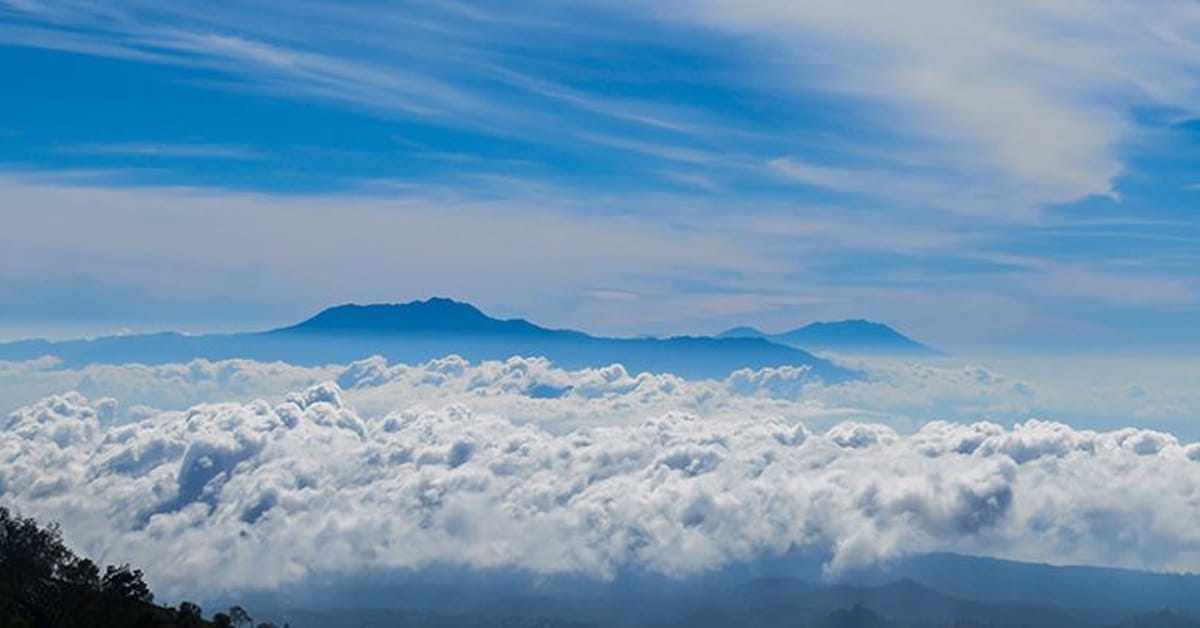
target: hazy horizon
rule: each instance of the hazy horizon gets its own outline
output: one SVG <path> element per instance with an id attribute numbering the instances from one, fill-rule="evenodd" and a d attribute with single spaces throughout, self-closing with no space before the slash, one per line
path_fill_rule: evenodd
<path id="1" fill-rule="evenodd" d="M 1045 342 L 1035 347 L 1012 344 L 976 344 L 969 341 L 945 345 L 914 336 L 886 319 L 854 315 L 835 319 L 797 319 L 793 322 L 778 321 L 773 324 L 759 324 L 743 319 L 737 319 L 724 327 L 712 327 L 676 329 L 659 324 L 657 333 L 646 331 L 635 321 L 625 321 L 622 332 L 581 327 L 568 322 L 550 323 L 518 313 L 499 314 L 470 300 L 431 295 L 413 300 L 420 301 L 432 298 L 448 298 L 477 307 L 486 315 L 503 320 L 520 319 L 551 329 L 569 329 L 595 335 L 621 338 L 686 336 L 709 337 L 737 327 L 749 327 L 771 334 L 787 332 L 810 324 L 862 320 L 885 325 L 916 341 L 951 356 L 986 361 L 1023 356 L 1043 360 L 1074 357 L 1085 358 L 1105 357 L 1125 359 L 1148 358 L 1178 359 L 1194 355 L 1197 350 L 1184 338 L 1161 345 L 1136 344 L 1131 338 L 1113 338 L 1110 344 L 1086 345 Z M 398 304 L 409 302 L 393 301 L 333 303 L 300 313 L 267 319 L 254 317 L 238 322 L 231 321 L 180 327 L 169 321 L 139 326 L 123 325 L 79 325 L 37 327 L 0 325 L 0 343 L 34 340 L 67 341 L 139 334 L 178 333 L 193 335 L 268 331 L 299 323 L 327 309 L 341 305 Z"/>

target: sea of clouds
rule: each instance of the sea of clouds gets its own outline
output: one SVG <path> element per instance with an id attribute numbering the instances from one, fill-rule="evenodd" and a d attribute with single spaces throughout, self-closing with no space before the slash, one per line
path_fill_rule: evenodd
<path id="1" fill-rule="evenodd" d="M 914 361 L 876 359 L 845 364 L 866 374 L 865 378 L 827 385 L 794 367 L 739 371 L 722 380 L 689 381 L 667 374 L 629 374 L 620 365 L 566 372 L 539 358 L 520 358 L 471 364 L 453 355 L 421 365 L 389 364 L 378 356 L 350 364 L 309 367 L 241 360 L 207 361 L 159 365 L 93 365 L 78 369 L 64 369 L 55 358 L 0 363 L 0 417 L 53 394 L 76 390 L 90 398 L 111 397 L 120 401 L 115 416 L 121 421 L 154 410 L 180 410 L 202 403 L 263 399 L 276 404 L 288 394 L 324 382 L 338 382 L 344 397 L 361 415 L 375 416 L 421 404 L 435 407 L 464 402 L 478 412 L 495 413 L 521 423 L 534 421 L 554 431 L 581 425 L 637 422 L 651 416 L 681 410 L 712 419 L 742 419 L 773 416 L 826 428 L 845 419 L 881 422 L 905 432 L 914 430 L 933 418 L 967 422 L 989 420 L 1010 424 L 1032 418 L 1051 418 L 1076 425 L 1107 430 L 1136 424 L 1200 440 L 1200 387 L 1200 362 L 1179 360 L 1041 359 L 1033 364 L 998 360 L 1002 368 L 955 360 Z"/>
<path id="2" fill-rule="evenodd" d="M 980 367 L 899 362 L 872 364 L 865 380 L 832 386 L 813 380 L 802 367 L 744 370 L 718 381 L 686 381 L 668 374 L 629 374 L 619 366 L 565 372 L 538 358 L 470 364 L 454 356 L 416 366 L 389 364 L 378 358 L 314 369 L 236 360 L 157 366 L 97 366 L 63 371 L 51 360 L 0 364 L 0 396 L 14 406 L 0 430 L 0 503 L 42 519 L 60 521 L 71 544 L 104 560 L 136 563 L 166 595 L 275 588 L 315 578 L 436 567 L 609 578 L 625 570 L 686 577 L 765 556 L 805 550 L 826 554 L 829 574 L 932 550 L 1020 559 L 1176 571 L 1200 571 L 1200 448 L 1166 432 L 1139 428 L 1089 430 L 1026 416 L 1015 423 L 979 419 L 1024 413 L 1047 397 L 1031 384 Z M 1115 391 L 1087 402 L 1131 403 Z M 931 420 L 944 410 L 957 421 Z"/>

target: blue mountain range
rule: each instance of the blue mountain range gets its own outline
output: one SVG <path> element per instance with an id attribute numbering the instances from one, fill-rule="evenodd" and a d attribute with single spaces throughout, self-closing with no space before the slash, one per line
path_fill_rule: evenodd
<path id="1" fill-rule="evenodd" d="M 503 320 L 490 317 L 472 305 L 441 297 L 401 304 L 343 305 L 329 308 L 296 325 L 260 332 L 190 335 L 169 332 L 62 341 L 32 340 L 0 344 L 0 360 L 21 360 L 50 355 L 60 358 L 66 367 L 98 363 L 170 363 L 202 358 L 214 360 L 240 358 L 308 365 L 344 363 L 377 354 L 396 362 L 417 363 L 455 353 L 471 361 L 503 359 L 516 355 L 545 357 L 561 367 L 571 369 L 620 363 L 632 372 L 671 372 L 686 378 L 722 378 L 737 369 L 808 365 L 813 375 L 829 382 L 846 380 L 858 374 L 803 350 L 756 338 L 673 337 L 669 338 L 617 338 L 594 336 L 578 331 L 545 328 L 521 319 Z"/>
<path id="2" fill-rule="evenodd" d="M 826 351 L 845 354 L 862 355 L 932 356 L 941 354 L 936 350 L 910 338 L 885 324 L 859 319 L 831 322 L 818 322 L 777 334 L 770 334 L 749 326 L 736 327 L 717 334 L 718 338 L 760 338 L 776 343 L 812 351 Z"/>
<path id="3" fill-rule="evenodd" d="M 448 568 L 417 573 L 359 576 L 340 581 L 303 584 L 295 592 L 264 592 L 251 598 L 256 608 L 276 609 L 320 628 L 347 628 L 361 626 L 512 626 L 571 627 L 593 626 L 707 628 L 906 628 L 910 627 L 1013 628 L 1200 628 L 1200 575 L 1143 572 L 1093 567 L 1064 567 L 949 554 L 919 555 L 843 573 L 830 580 L 821 556 L 790 553 L 730 565 L 684 579 L 643 572 L 620 571 L 610 580 Z M 437 622 L 428 614 L 461 616 L 465 608 L 488 618 L 472 623 Z M 504 617 L 544 618 L 532 624 Z"/>

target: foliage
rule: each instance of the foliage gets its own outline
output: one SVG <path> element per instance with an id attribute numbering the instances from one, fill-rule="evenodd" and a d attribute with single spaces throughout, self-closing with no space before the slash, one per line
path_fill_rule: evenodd
<path id="1" fill-rule="evenodd" d="M 153 603 L 153 595 L 144 581 L 141 570 L 131 569 L 128 563 L 120 566 L 109 565 L 101 581 L 101 591 L 107 595 L 119 599 L 140 601 L 146 603 Z"/>
<path id="2" fill-rule="evenodd" d="M 154 597 L 141 572 L 127 564 L 106 566 L 102 574 L 98 565 L 90 559 L 77 556 L 64 544 L 58 525 L 41 526 L 35 520 L 13 514 L 6 508 L 0 506 L 0 628 L 207 628 L 214 626 L 250 628 L 255 624 L 246 609 L 236 606 L 227 613 L 218 613 L 211 623 L 204 621 L 200 606 L 184 601 L 174 610 L 152 605 Z"/>

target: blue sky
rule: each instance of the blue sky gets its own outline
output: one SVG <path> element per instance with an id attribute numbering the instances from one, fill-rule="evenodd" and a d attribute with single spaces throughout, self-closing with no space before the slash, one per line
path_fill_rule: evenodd
<path id="1" fill-rule="evenodd" d="M 607 333 L 706 333 L 745 323 L 778 330 L 820 319 L 864 317 L 887 321 L 933 344 L 950 347 L 1194 349 L 1200 346 L 1200 173 L 1200 6 L 1184 2 L 936 3 L 696 0 L 688 3 L 518 1 L 511 3 L 428 2 L 53 2 L 0 0 L 0 217 L 0 336 L 101 334 L 120 329 L 236 329 L 285 323 L 337 301 L 402 301 L 437 294 L 471 300 L 493 313 Z"/>

